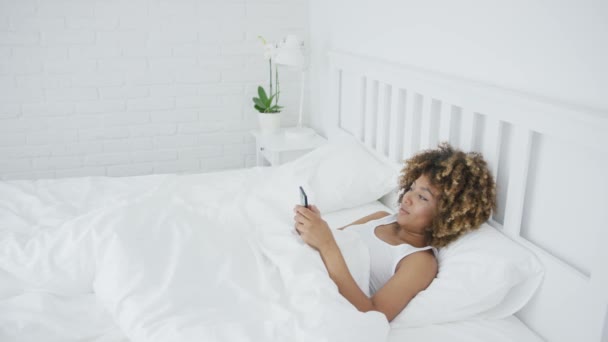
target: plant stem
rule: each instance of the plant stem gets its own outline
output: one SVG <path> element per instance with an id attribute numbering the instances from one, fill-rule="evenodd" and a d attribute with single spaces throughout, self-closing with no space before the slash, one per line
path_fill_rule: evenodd
<path id="1" fill-rule="evenodd" d="M 269 59 L 269 96 L 273 95 L 272 94 L 272 59 Z"/>
<path id="2" fill-rule="evenodd" d="M 279 99 L 279 92 L 280 94 L 279 87 L 279 79 L 278 68 L 275 64 L 275 73 L 276 83 L 275 81 L 276 86 L 276 90 L 275 105 L 277 105 L 278 107 Z"/>

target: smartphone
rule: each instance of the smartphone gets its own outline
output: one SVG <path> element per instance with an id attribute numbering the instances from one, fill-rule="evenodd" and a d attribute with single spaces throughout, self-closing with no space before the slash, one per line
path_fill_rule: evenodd
<path id="1" fill-rule="evenodd" d="M 308 199 L 306 194 L 302 187 L 301 186 L 299 187 L 300 193 L 300 201 L 301 205 L 307 208 L 308 208 Z"/>

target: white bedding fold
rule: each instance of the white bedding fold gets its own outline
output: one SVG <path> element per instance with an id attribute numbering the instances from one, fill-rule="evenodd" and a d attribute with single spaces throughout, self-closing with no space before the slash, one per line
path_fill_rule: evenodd
<path id="1" fill-rule="evenodd" d="M 93 294 L 66 296 L 60 296 L 49 293 L 36 291 L 30 291 L 0 301 L 0 341 L 37 342 L 35 341 L 54 342 L 79 341 L 102 342 L 129 342 L 121 331 L 117 328 L 108 312 L 99 304 L 97 299 Z"/>
<path id="2" fill-rule="evenodd" d="M 87 211 L 80 216 L 69 218 L 56 227 L 27 237 L 6 230 L 0 244 L 0 267 L 14 275 L 30 289 L 40 289 L 64 296 L 92 293 L 126 336 L 133 341 L 347 341 L 381 341 L 386 339 L 389 327 L 384 315 L 376 312 L 360 313 L 338 293 L 336 286 L 329 278 L 318 253 L 302 243 L 292 232 L 291 209 L 297 197 L 294 186 L 294 196 L 276 197 L 277 191 L 268 191 L 271 170 L 254 169 L 248 172 L 209 175 L 192 178 L 165 177 L 156 187 L 126 201 Z M 4 317 L 2 322 L 11 322 L 10 317 Z M 342 244 L 356 243 L 346 239 Z"/>

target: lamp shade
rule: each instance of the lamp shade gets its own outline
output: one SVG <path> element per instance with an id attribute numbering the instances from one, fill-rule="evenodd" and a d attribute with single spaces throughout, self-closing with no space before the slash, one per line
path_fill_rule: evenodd
<path id="1" fill-rule="evenodd" d="M 302 44 L 295 35 L 289 35 L 279 44 L 274 61 L 276 64 L 295 67 L 305 67 L 305 59 Z"/>

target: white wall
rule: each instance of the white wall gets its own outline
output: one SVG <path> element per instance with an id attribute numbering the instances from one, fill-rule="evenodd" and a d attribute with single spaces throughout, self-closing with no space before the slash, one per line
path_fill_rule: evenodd
<path id="1" fill-rule="evenodd" d="M 608 6 L 608 2 L 592 0 L 522 1 L 467 1 L 433 0 L 428 1 L 390 0 L 367 1 L 359 0 L 311 0 L 310 19 L 313 63 L 312 74 L 312 124 L 323 131 L 323 111 L 327 107 L 323 102 L 327 92 L 325 74 L 327 70 L 326 56 L 327 50 L 334 49 L 376 57 L 529 93 L 538 97 L 608 111 Z"/>
<path id="2" fill-rule="evenodd" d="M 303 0 L 268 1 L 260 0 L 70 0 L 39 1 L 32 0 L 1 0 L 0 5 L 0 179 L 47 178 L 93 175 L 123 176 L 167 172 L 194 172 L 254 165 L 254 143 L 248 132 L 257 126 L 251 105 L 251 97 L 258 84 L 266 84 L 268 71 L 258 34 L 275 41 L 291 32 L 308 38 L 308 3 Z M 299 74 L 285 70 L 281 75 L 283 93 L 280 101 L 286 106 L 284 125 L 294 124 L 299 92 Z"/>

